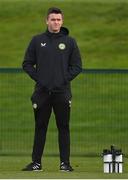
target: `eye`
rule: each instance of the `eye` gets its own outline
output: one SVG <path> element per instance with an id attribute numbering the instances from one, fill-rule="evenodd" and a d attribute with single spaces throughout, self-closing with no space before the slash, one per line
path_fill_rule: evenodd
<path id="1" fill-rule="evenodd" d="M 57 18 L 59 19 L 52 18 L 51 21 L 61 21 L 61 19 Z"/>
<path id="2" fill-rule="evenodd" d="M 51 19 L 51 21 L 55 21 L 55 19 Z"/>

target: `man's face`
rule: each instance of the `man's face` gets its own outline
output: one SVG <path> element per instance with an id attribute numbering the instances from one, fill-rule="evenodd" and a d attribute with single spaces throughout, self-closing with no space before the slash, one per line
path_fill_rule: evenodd
<path id="1" fill-rule="evenodd" d="M 59 32 L 61 27 L 63 23 L 63 19 L 61 14 L 57 14 L 53 13 L 51 15 L 50 13 L 46 21 L 47 26 L 48 24 L 48 29 L 50 32 L 57 33 Z"/>

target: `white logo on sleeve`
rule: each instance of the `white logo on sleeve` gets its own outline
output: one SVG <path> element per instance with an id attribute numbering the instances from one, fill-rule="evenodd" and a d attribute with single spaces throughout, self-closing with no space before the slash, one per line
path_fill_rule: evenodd
<path id="1" fill-rule="evenodd" d="M 46 45 L 46 43 L 41 43 L 41 47 L 45 47 Z"/>

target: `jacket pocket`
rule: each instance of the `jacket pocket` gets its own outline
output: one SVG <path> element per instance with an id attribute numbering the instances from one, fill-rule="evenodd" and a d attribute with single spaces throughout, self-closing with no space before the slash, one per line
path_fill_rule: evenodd
<path id="1" fill-rule="evenodd" d="M 71 90 L 70 92 L 69 90 L 65 92 L 65 97 L 67 101 L 68 99 L 68 101 L 72 99 L 72 95 Z"/>

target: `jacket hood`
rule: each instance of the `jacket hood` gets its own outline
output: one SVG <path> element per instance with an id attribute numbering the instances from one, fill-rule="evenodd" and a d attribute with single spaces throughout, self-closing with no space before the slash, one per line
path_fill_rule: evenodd
<path id="1" fill-rule="evenodd" d="M 60 30 L 60 32 L 56 33 L 52 33 L 47 30 L 49 29 L 46 30 L 46 34 L 50 36 L 57 36 L 68 35 L 69 34 L 69 30 L 65 27 L 61 27 Z"/>
<path id="2" fill-rule="evenodd" d="M 69 34 L 69 30 L 65 27 L 61 27 L 60 32 L 61 33 L 65 35 L 68 35 Z"/>

